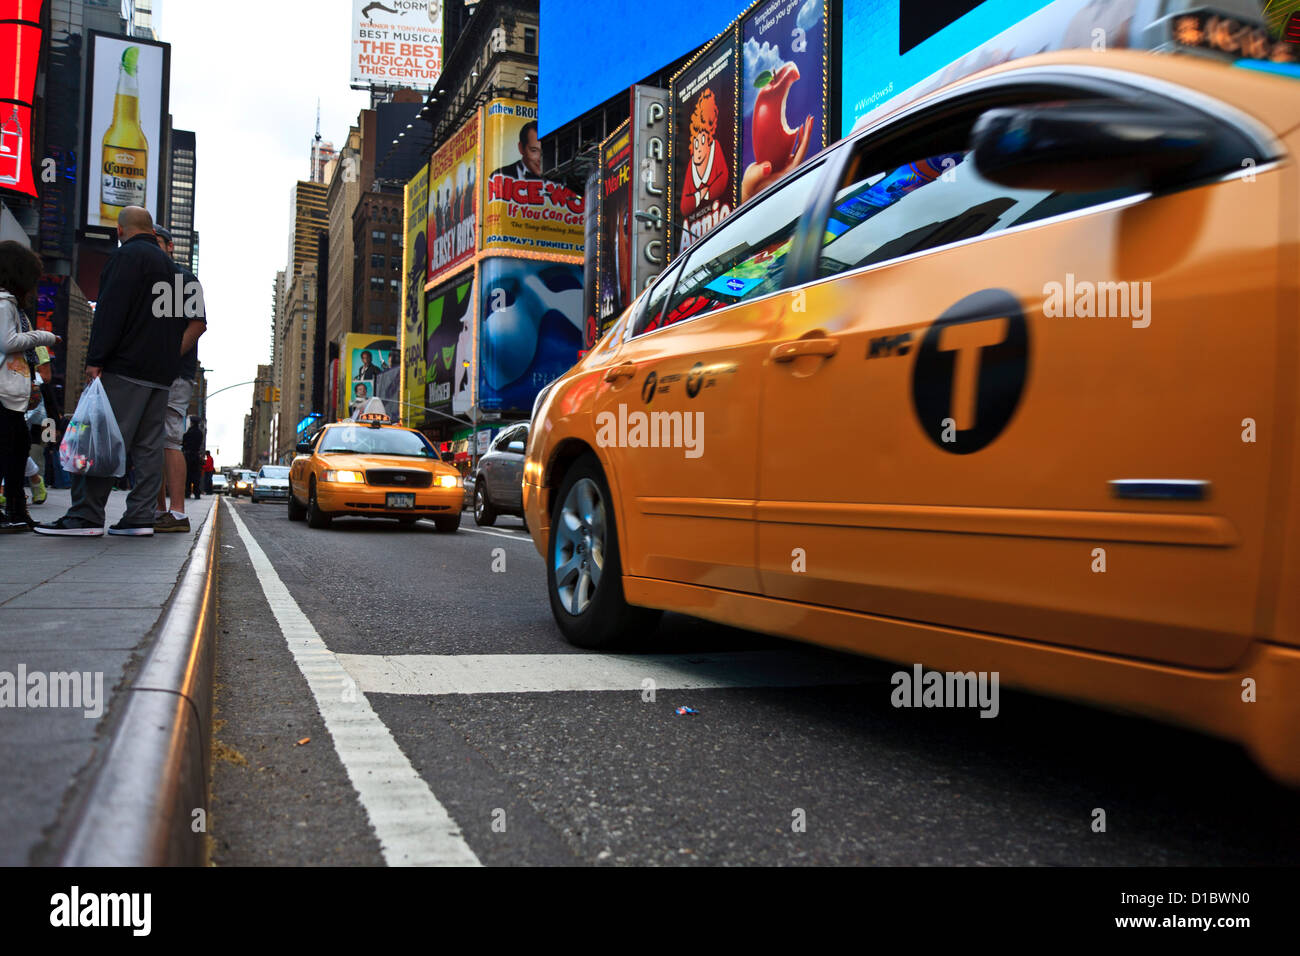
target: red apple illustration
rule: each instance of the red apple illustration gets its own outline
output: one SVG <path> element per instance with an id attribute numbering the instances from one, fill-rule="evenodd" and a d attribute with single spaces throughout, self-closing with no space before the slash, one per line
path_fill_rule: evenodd
<path id="1" fill-rule="evenodd" d="M 786 101 L 791 87 L 801 77 L 797 67 L 793 62 L 785 64 L 773 75 L 766 72 L 758 78 L 760 83 L 754 106 L 752 132 L 755 161 L 770 163 L 772 172 L 781 172 L 790 164 L 798 149 L 800 136 L 807 121 L 801 121 L 799 129 L 790 129 L 785 116 Z M 771 77 L 766 83 L 761 83 L 765 76 Z"/>

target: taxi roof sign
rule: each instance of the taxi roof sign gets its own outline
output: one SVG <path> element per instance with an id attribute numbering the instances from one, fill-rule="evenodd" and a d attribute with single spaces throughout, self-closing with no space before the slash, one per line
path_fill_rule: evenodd
<path id="1" fill-rule="evenodd" d="M 391 423 L 391 419 L 386 410 L 382 399 L 372 396 L 359 410 L 354 417 L 354 421 L 372 423 Z"/>

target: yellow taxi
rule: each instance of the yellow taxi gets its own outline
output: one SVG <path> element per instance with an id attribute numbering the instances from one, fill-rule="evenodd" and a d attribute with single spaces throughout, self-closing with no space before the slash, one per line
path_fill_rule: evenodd
<path id="1" fill-rule="evenodd" d="M 663 609 L 936 670 L 998 673 L 1003 684 L 1154 716 L 1241 742 L 1275 776 L 1300 786 L 1300 175 L 1300 78 L 1201 58 L 1074 50 L 1015 60 L 935 91 L 844 139 L 745 204 L 679 256 L 586 357 L 537 397 L 522 486 L 528 524 L 546 565 L 552 613 L 568 640 L 582 647 L 610 647 L 649 628 Z"/>
<path id="2" fill-rule="evenodd" d="M 312 528 L 328 528 L 333 518 L 345 515 L 394 518 L 407 527 L 421 518 L 431 519 L 439 532 L 457 532 L 464 500 L 463 480 L 455 468 L 443 462 L 437 449 L 418 431 L 393 424 L 377 399 L 373 399 L 355 418 L 327 425 L 309 441 L 299 444 L 289 475 L 288 517 L 294 521 L 306 520 Z"/>

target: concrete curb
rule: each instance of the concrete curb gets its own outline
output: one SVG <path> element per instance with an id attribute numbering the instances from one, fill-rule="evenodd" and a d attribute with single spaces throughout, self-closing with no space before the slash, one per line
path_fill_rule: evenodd
<path id="1" fill-rule="evenodd" d="M 184 573 L 159 624 L 156 640 L 135 680 L 108 749 L 81 804 L 58 864 L 68 866 L 128 866 L 203 865 L 206 861 L 205 827 L 195 833 L 195 810 L 201 810 L 206 824 L 210 762 L 220 502 L 216 497 Z"/>

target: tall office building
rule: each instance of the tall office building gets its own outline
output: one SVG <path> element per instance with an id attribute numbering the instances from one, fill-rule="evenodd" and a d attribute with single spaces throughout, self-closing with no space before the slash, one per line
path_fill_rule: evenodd
<path id="1" fill-rule="evenodd" d="M 311 153 L 311 170 L 310 181 L 317 183 L 327 183 L 326 174 L 327 165 L 339 154 L 331 141 L 317 140 L 313 142 Z"/>
<path id="2" fill-rule="evenodd" d="M 155 0 L 122 0 L 121 7 L 121 16 L 125 22 L 127 35 L 139 38 L 156 40 L 158 25 L 155 19 L 154 12 Z"/>
<path id="3" fill-rule="evenodd" d="M 194 219 L 195 211 L 194 201 L 196 168 L 195 161 L 195 135 L 192 131 L 173 129 L 171 139 L 171 178 L 168 191 L 168 222 L 175 244 L 175 260 L 197 274 L 195 267 Z"/>
<path id="4" fill-rule="evenodd" d="M 286 285 L 291 285 L 293 280 L 306 266 L 315 264 L 318 250 L 318 233 L 328 230 L 328 217 L 326 207 L 327 186 L 323 183 L 298 181 L 291 190 L 291 229 L 286 270 Z"/>

